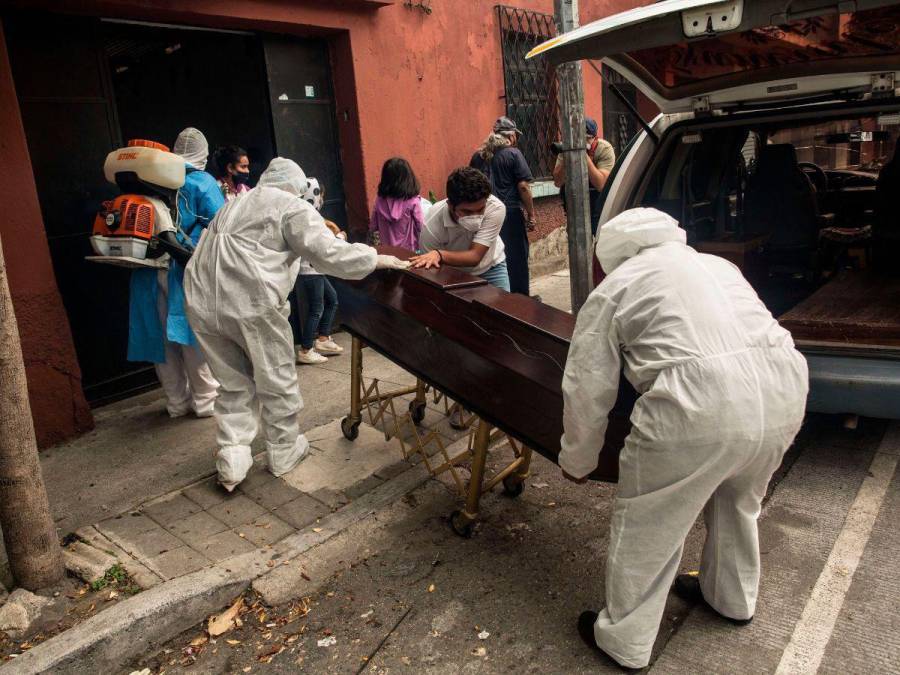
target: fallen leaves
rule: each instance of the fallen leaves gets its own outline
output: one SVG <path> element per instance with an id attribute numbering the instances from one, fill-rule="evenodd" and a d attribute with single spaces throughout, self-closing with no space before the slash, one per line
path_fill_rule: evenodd
<path id="1" fill-rule="evenodd" d="M 430 584 L 427 590 L 429 593 L 433 593 L 434 592 L 436 588 L 434 584 Z"/>
<path id="2" fill-rule="evenodd" d="M 216 616 L 210 617 L 207 629 L 210 637 L 216 637 L 230 630 L 236 625 L 236 621 L 243 605 L 243 597 L 239 597 L 226 611 Z"/>

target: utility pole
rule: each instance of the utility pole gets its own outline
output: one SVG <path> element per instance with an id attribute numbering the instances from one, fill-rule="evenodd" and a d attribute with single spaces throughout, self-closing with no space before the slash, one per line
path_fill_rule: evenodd
<path id="1" fill-rule="evenodd" d="M 592 238 L 589 219 L 590 213 L 585 144 L 584 98 L 581 62 L 576 61 L 561 64 L 557 67 L 560 101 L 561 138 L 566 175 L 566 202 L 571 301 L 573 314 L 577 314 L 592 289 Z M 578 26 L 578 0 L 555 0 L 555 16 L 558 35 L 574 30 Z"/>
<path id="2" fill-rule="evenodd" d="M 0 524 L 12 574 L 17 584 L 31 591 L 54 585 L 62 579 L 64 572 L 61 551 L 42 476 L 27 389 L 27 384 L 19 334 L 9 289 L 2 245 L 0 241 Z"/>

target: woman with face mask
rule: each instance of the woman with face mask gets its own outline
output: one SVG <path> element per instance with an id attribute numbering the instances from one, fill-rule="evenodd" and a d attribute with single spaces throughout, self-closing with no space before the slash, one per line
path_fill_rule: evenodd
<path id="1" fill-rule="evenodd" d="M 504 247 L 500 233 L 506 214 L 506 208 L 498 198 L 492 195 L 490 181 L 480 170 L 470 167 L 461 167 L 451 173 L 446 185 L 447 199 L 434 204 L 430 209 L 420 236 L 420 246 L 425 252 L 410 259 L 413 267 L 426 268 L 438 268 L 442 265 L 457 267 L 462 271 L 479 276 L 500 289 L 510 292 L 510 284 Z"/>
<path id="2" fill-rule="evenodd" d="M 213 156 L 216 170 L 216 179 L 225 200 L 230 201 L 242 193 L 249 191 L 250 167 L 249 160 L 246 150 L 238 146 L 232 145 L 218 148 Z"/>

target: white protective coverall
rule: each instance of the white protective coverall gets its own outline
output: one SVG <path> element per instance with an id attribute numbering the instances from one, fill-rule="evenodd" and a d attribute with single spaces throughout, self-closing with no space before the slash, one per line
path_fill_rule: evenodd
<path id="1" fill-rule="evenodd" d="M 308 453 L 308 441 L 299 431 L 297 416 L 303 405 L 298 385 L 287 297 L 293 289 L 299 266 L 299 256 L 309 259 L 320 272 L 347 279 L 361 279 L 381 264 L 374 248 L 360 244 L 349 244 L 333 236 L 316 210 L 299 196 L 307 189 L 307 179 L 300 167 L 291 160 L 275 157 L 261 177 L 257 187 L 221 208 L 204 234 L 185 272 L 185 287 L 189 320 L 220 387 L 215 409 L 218 426 L 217 468 L 220 482 L 230 490 L 243 480 L 252 464 L 251 443 L 257 434 L 257 400 L 265 434 L 269 470 L 277 476 L 288 472 Z"/>
<path id="2" fill-rule="evenodd" d="M 631 417 L 632 429 L 621 452 L 619 486 L 612 517 L 606 572 L 606 604 L 593 628 L 597 645 L 624 666 L 638 668 L 647 666 L 670 587 L 679 568 L 684 539 L 702 510 L 708 531 L 702 555 L 700 582 L 705 600 L 724 616 L 745 620 L 754 614 L 760 570 L 757 519 L 768 482 L 801 425 L 809 385 L 806 361 L 795 349 L 790 334 L 780 327 L 735 266 L 721 258 L 699 253 L 685 245 L 685 233 L 673 218 L 655 209 L 630 210 L 604 224 L 596 238 L 596 254 L 608 276 L 590 295 L 578 315 L 564 375 L 564 430 L 559 465 L 577 479 L 596 469 L 610 410 L 617 397 L 620 369 L 640 395 Z"/>

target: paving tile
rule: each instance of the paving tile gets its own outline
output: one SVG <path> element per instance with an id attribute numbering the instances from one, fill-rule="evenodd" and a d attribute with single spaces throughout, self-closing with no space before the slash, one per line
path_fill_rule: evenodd
<path id="1" fill-rule="evenodd" d="M 375 475 L 384 480 L 388 480 L 397 476 L 411 468 L 412 464 L 407 459 L 401 459 L 394 463 L 387 466 L 383 467 L 376 471 Z"/>
<path id="2" fill-rule="evenodd" d="M 244 494 L 235 493 L 225 501 L 208 509 L 206 512 L 232 528 L 248 523 L 266 512 L 265 508 L 257 504 Z"/>
<path id="3" fill-rule="evenodd" d="M 169 532 L 177 536 L 187 543 L 194 541 L 204 540 L 215 534 L 225 531 L 229 528 L 226 524 L 206 512 L 199 512 L 166 527 Z"/>
<path id="4" fill-rule="evenodd" d="M 184 543 L 176 537 L 157 525 L 155 529 L 139 533 L 119 535 L 113 535 L 113 541 L 127 552 L 142 560 L 156 557 L 170 550 L 182 547 Z"/>
<path id="5" fill-rule="evenodd" d="M 330 513 L 330 509 L 325 505 L 309 496 L 304 494 L 298 498 L 273 510 L 278 517 L 296 529 L 300 529 L 314 522 L 319 518 Z"/>
<path id="6" fill-rule="evenodd" d="M 383 484 L 384 480 L 378 477 L 373 475 L 344 490 L 344 494 L 351 500 L 355 500 L 369 492 L 380 485 Z"/>
<path id="7" fill-rule="evenodd" d="M 334 511 L 346 505 L 350 501 L 348 497 L 341 492 L 326 488 L 322 488 L 309 493 L 309 495 L 326 506 L 332 511 Z"/>
<path id="8" fill-rule="evenodd" d="M 200 511 L 201 507 L 180 493 L 171 497 L 146 504 L 141 509 L 143 513 L 158 523 L 163 526 L 176 523 Z"/>
<path id="9" fill-rule="evenodd" d="M 137 534 L 158 528 L 158 525 L 151 519 L 139 513 L 135 512 L 134 513 L 124 514 L 100 522 L 96 527 L 102 532 L 123 537 L 128 536 L 133 536 Z"/>
<path id="10" fill-rule="evenodd" d="M 203 509 L 207 509 L 228 499 L 228 492 L 218 484 L 217 478 L 214 476 L 202 482 L 183 489 L 182 494 L 197 504 Z"/>
<path id="11" fill-rule="evenodd" d="M 211 561 L 201 554 L 187 546 L 182 546 L 151 559 L 146 563 L 154 570 L 168 580 L 196 571 L 211 564 Z"/>
<path id="12" fill-rule="evenodd" d="M 214 535 L 203 541 L 191 542 L 190 547 L 212 561 L 217 562 L 238 554 L 246 553 L 255 549 L 255 545 L 232 530 L 227 531 Z"/>
<path id="13" fill-rule="evenodd" d="M 266 461 L 263 457 L 263 459 L 255 461 L 247 475 L 240 485 L 240 489 L 246 493 L 269 483 L 276 478 L 267 468 Z"/>
<path id="14" fill-rule="evenodd" d="M 277 480 L 272 481 L 248 490 L 243 490 L 246 495 L 255 502 L 268 509 L 272 509 L 288 502 L 292 501 L 302 494 L 298 489 L 289 485 L 281 480 Z"/>
<path id="15" fill-rule="evenodd" d="M 278 517 L 270 513 L 261 516 L 249 524 L 239 528 L 239 532 L 244 534 L 246 539 L 250 541 L 258 547 L 260 547 L 275 543 L 296 531 L 294 527 Z"/>

